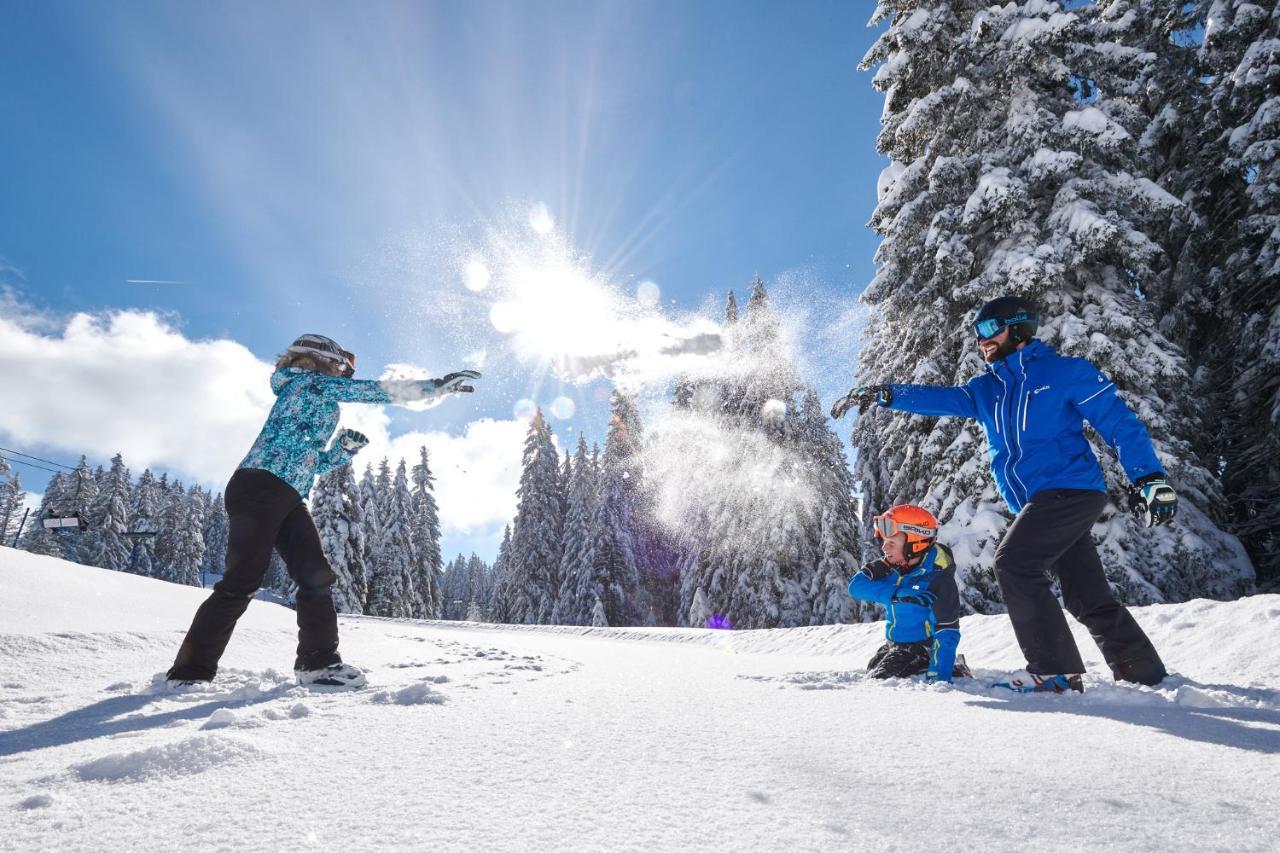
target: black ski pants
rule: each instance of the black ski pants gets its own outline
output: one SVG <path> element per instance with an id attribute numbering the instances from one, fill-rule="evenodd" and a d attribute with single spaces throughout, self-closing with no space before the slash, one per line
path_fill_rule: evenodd
<path id="1" fill-rule="evenodd" d="M 224 499 L 229 518 L 229 537 L 225 573 L 207 600 L 199 608 L 168 675 L 170 679 L 211 680 L 236 624 L 265 578 L 273 546 L 278 550 L 298 588 L 296 598 L 299 643 L 295 669 L 318 669 L 339 661 L 337 618 L 329 588 L 336 579 L 324 554 L 314 522 L 296 490 L 270 472 L 259 469 L 238 469 L 227 485 Z"/>
<path id="2" fill-rule="evenodd" d="M 887 640 L 875 653 L 869 662 L 867 667 L 869 677 L 877 679 L 904 678 L 924 673 L 928 668 L 931 656 L 929 644 L 925 642 L 899 643 Z"/>
<path id="3" fill-rule="evenodd" d="M 996 550 L 995 563 L 997 577 L 1012 624 L 1030 671 L 1037 674 L 1084 673 L 1084 665 L 1052 586 L 1052 577 L 1058 579 L 1066 609 L 1088 629 L 1117 679 L 1155 685 L 1165 676 L 1165 669 L 1155 648 L 1127 609 L 1115 599 L 1089 531 L 1107 502 L 1105 493 L 1075 489 L 1050 489 L 1037 492 L 1018 514 Z"/>

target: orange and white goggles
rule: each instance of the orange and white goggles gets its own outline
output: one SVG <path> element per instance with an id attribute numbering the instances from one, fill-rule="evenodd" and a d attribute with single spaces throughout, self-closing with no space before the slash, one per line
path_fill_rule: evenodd
<path id="1" fill-rule="evenodd" d="M 921 526 L 899 521 L 887 515 L 874 516 L 872 520 L 875 535 L 882 538 L 889 538 L 899 533 L 912 534 L 932 539 L 938 534 L 936 529 Z"/>

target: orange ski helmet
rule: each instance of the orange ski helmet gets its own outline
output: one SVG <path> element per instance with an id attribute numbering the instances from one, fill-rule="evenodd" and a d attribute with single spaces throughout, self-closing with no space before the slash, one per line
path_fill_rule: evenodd
<path id="1" fill-rule="evenodd" d="M 887 538 L 899 533 L 905 534 L 904 554 L 909 561 L 927 552 L 935 542 L 939 524 L 933 514 L 921 507 L 909 504 L 901 504 L 892 507 L 882 514 L 873 517 L 873 525 L 875 536 L 882 538 Z"/>

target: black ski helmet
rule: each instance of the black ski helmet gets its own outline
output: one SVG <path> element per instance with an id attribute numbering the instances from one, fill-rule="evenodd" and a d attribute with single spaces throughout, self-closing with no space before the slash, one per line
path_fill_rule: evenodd
<path id="1" fill-rule="evenodd" d="M 992 337 L 1005 328 L 1010 328 L 1010 339 L 1015 345 L 1030 340 L 1038 330 L 1039 314 L 1037 308 L 1030 301 L 1018 296 L 1005 296 L 988 301 L 979 311 L 974 323 L 975 330 L 979 338 L 984 339 Z"/>

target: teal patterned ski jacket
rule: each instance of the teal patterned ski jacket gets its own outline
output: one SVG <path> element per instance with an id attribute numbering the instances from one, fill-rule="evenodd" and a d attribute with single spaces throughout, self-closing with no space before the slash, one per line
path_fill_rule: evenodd
<path id="1" fill-rule="evenodd" d="M 304 498 L 309 494 L 315 478 L 348 463 L 353 455 L 336 442 L 328 446 L 338 424 L 340 403 L 404 403 L 436 397 L 436 384 L 431 380 L 406 380 L 384 381 L 350 379 L 297 368 L 287 368 L 273 373 L 270 382 L 277 399 L 261 432 L 239 467 L 266 470 L 290 485 Z"/>

